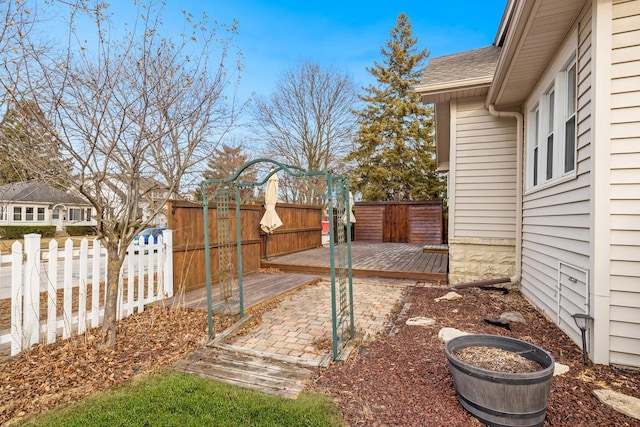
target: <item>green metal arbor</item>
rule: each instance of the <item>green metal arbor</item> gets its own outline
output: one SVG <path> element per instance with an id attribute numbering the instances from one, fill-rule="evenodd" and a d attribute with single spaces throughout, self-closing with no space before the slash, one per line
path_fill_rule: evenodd
<path id="1" fill-rule="evenodd" d="M 225 310 L 235 304 L 239 304 L 241 317 L 244 317 L 241 227 L 236 227 L 236 240 L 231 240 L 231 215 L 229 211 L 230 192 L 235 191 L 235 200 L 240 200 L 240 193 L 243 188 L 252 188 L 264 185 L 272 175 L 282 171 L 293 177 L 300 178 L 326 178 L 326 197 L 328 208 L 329 224 L 341 223 L 346 226 L 330 227 L 330 272 L 331 278 L 333 359 L 336 359 L 342 349 L 355 334 L 353 307 L 351 246 L 351 223 L 348 216 L 351 210 L 347 177 L 335 175 L 330 171 L 308 171 L 292 165 L 286 165 L 271 159 L 258 159 L 245 163 L 232 177 L 221 179 L 209 179 L 201 182 L 203 206 L 205 254 L 209 336 L 213 338 L 213 313 Z M 209 204 L 207 187 L 215 184 L 219 185 L 214 195 L 218 243 L 218 261 L 220 302 L 212 307 L 211 288 L 211 264 L 209 230 Z M 246 169 L 258 163 L 272 164 L 270 171 L 263 180 L 252 182 L 241 181 L 241 176 Z M 240 224 L 240 203 L 235 203 L 235 224 Z M 232 248 L 235 244 L 237 252 L 237 267 L 232 264 Z M 233 278 L 237 276 L 237 294 L 234 294 Z"/>

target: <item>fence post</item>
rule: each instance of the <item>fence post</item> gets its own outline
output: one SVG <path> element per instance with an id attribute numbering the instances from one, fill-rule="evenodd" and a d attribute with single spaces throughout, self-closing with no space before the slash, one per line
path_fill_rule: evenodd
<path id="1" fill-rule="evenodd" d="M 40 234 L 28 234 L 24 236 L 26 261 L 24 264 L 24 301 L 23 308 L 25 337 L 28 348 L 39 342 L 40 325 L 39 321 L 40 315 Z"/>
<path id="2" fill-rule="evenodd" d="M 58 257 L 58 244 L 56 240 L 52 239 L 49 244 L 48 261 L 47 260 L 48 269 L 46 277 L 47 279 L 47 332 L 46 343 L 50 344 L 56 341 L 57 305 L 57 289 Z"/>
<path id="3" fill-rule="evenodd" d="M 144 309 L 144 304 L 145 300 L 144 295 L 145 287 L 144 289 L 145 275 L 144 253 L 145 247 L 144 241 L 142 238 L 139 240 L 138 253 L 138 280 L 137 287 L 138 291 L 137 302 L 137 313 L 141 313 Z"/>
<path id="4" fill-rule="evenodd" d="M 98 239 L 93 239 L 92 244 L 92 282 L 91 317 L 91 327 L 95 328 L 99 326 L 100 307 L 100 261 L 101 263 L 100 254 L 101 247 Z M 105 292 L 106 294 L 106 287 Z"/>
<path id="5" fill-rule="evenodd" d="M 88 268 L 87 264 L 88 260 L 88 240 L 84 237 L 81 241 L 80 249 L 79 268 L 79 280 L 78 284 L 79 288 L 78 293 L 78 325 L 77 332 L 79 336 L 86 332 L 87 310 L 86 308 L 87 304 L 87 288 Z"/>
<path id="6" fill-rule="evenodd" d="M 163 281 L 164 291 L 166 298 L 172 298 L 174 293 L 173 274 L 173 243 L 172 239 L 173 235 L 173 230 L 164 230 L 163 233 L 164 250 Z"/>
<path id="7" fill-rule="evenodd" d="M 130 244 L 128 249 L 127 262 L 127 300 L 125 312 L 125 316 L 129 316 L 133 314 L 134 310 L 134 289 L 135 283 L 134 264 L 134 246 Z"/>
<path id="8" fill-rule="evenodd" d="M 73 242 L 70 238 L 65 241 L 64 252 L 64 264 L 63 305 L 63 338 L 66 339 L 70 337 L 72 332 L 73 324 L 72 299 L 73 281 Z"/>
<path id="9" fill-rule="evenodd" d="M 11 248 L 11 356 L 18 354 L 22 349 L 24 345 L 23 312 L 23 306 L 22 308 L 24 290 L 23 285 L 23 246 L 19 241 L 15 241 Z"/>

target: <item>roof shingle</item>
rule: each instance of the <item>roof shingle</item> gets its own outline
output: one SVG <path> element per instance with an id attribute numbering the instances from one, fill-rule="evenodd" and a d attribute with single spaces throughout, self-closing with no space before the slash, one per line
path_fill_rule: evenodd
<path id="1" fill-rule="evenodd" d="M 0 185 L 0 201 L 49 203 L 56 204 L 65 204 L 88 205 L 87 201 L 81 198 L 68 193 L 62 190 L 53 187 L 48 184 L 33 180 Z"/>
<path id="2" fill-rule="evenodd" d="M 501 51 L 501 47 L 491 46 L 473 50 L 431 59 L 428 63 L 420 83 L 419 87 L 441 86 L 445 84 L 486 78 L 490 82 L 493 77 L 499 57 Z"/>

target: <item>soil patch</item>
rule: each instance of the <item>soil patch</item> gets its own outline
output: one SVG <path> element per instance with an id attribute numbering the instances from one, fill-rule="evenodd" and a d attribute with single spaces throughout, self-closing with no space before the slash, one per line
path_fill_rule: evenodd
<path id="1" fill-rule="evenodd" d="M 527 359 L 519 354 L 499 348 L 484 346 L 470 346 L 455 352 L 454 356 L 459 360 L 470 365 L 480 368 L 498 372 L 511 373 L 522 373 L 535 372 L 541 370 L 542 366 L 535 361 Z"/>

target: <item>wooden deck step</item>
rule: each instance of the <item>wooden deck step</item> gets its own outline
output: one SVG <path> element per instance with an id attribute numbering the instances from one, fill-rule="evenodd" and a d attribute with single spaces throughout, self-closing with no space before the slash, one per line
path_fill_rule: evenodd
<path id="1" fill-rule="evenodd" d="M 429 244 L 423 246 L 422 251 L 425 253 L 433 253 L 448 254 L 448 244 Z"/>
<path id="2" fill-rule="evenodd" d="M 196 375 L 230 384 L 284 397 L 295 399 L 303 389 L 305 382 L 312 376 L 312 371 L 306 368 L 280 361 L 268 359 L 211 347 L 203 347 L 189 354 L 186 358 L 176 361 L 173 366 L 175 370 Z"/>
<path id="3" fill-rule="evenodd" d="M 419 281 L 438 282 L 446 283 L 448 266 L 448 253 L 424 253 L 422 244 L 352 242 L 351 253 L 353 277 L 371 277 L 411 279 Z M 330 249 L 322 247 L 291 254 L 275 256 L 261 262 L 261 267 L 278 269 L 283 272 L 292 273 L 302 273 L 322 275 L 329 275 L 331 271 L 330 264 Z"/>

